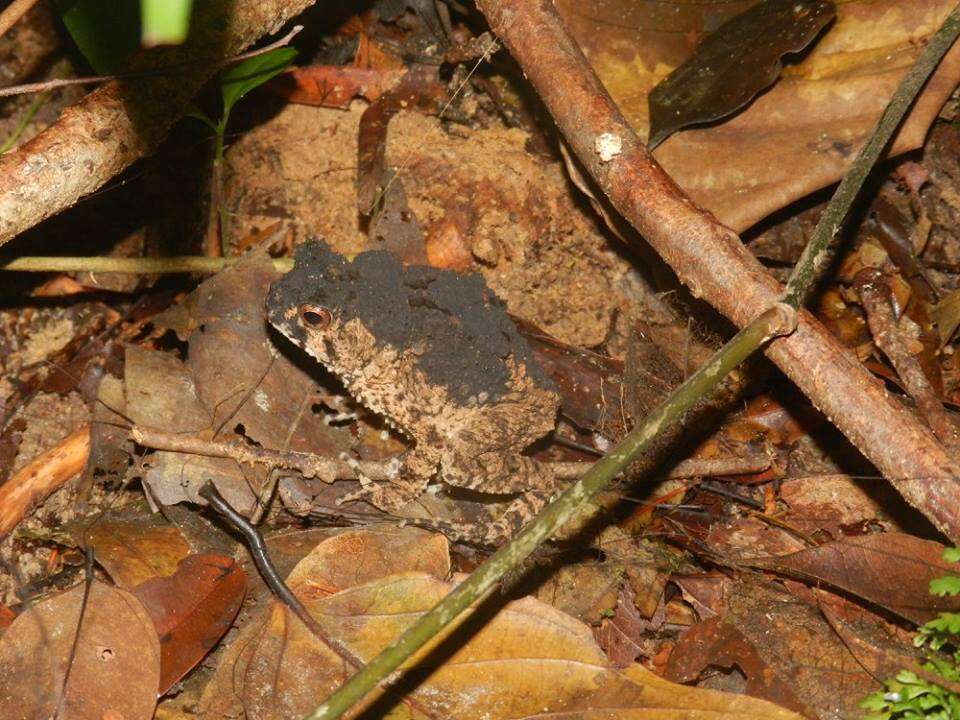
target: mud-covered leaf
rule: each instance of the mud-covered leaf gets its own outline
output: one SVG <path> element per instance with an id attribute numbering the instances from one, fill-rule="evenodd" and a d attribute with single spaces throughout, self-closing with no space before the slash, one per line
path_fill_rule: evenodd
<path id="1" fill-rule="evenodd" d="M 781 73 L 783 56 L 803 50 L 836 15 L 835 5 L 828 0 L 763 0 L 730 20 L 705 38 L 690 58 L 654 87 L 649 94 L 650 128 L 648 146 L 652 149 L 680 128 L 721 119 L 743 107 L 759 92 L 773 83 Z"/>
<path id="2" fill-rule="evenodd" d="M 958 566 L 942 559 L 944 545 L 901 533 L 881 533 L 846 538 L 780 557 L 750 561 L 755 565 L 774 571 L 823 582 L 874 603 L 917 623 L 923 623 L 935 617 L 940 611 L 955 611 L 960 609 L 960 597 L 939 597 L 929 594 L 929 582 L 936 578 L 957 573 Z"/>
<path id="3" fill-rule="evenodd" d="M 160 639 L 161 666 L 159 689 L 161 695 L 203 658 L 229 628 L 243 601 L 246 585 L 246 575 L 231 558 L 210 554 L 194 554 L 186 557 L 179 564 L 175 573 L 168 577 L 156 577 L 145 581 L 132 590 L 150 617 Z"/>
<path id="4" fill-rule="evenodd" d="M 86 720 L 121 717 L 125 720 L 150 720 L 153 716 L 158 687 L 160 660 L 159 642 L 149 617 L 135 597 L 126 591 L 95 581 L 84 613 L 79 637 L 69 674 L 64 701 L 58 716 L 64 720 Z M 33 720 L 52 717 L 59 701 L 77 628 L 84 588 L 79 585 L 68 591 L 39 603 L 18 617 L 0 639 L 0 716 L 7 720 Z"/>

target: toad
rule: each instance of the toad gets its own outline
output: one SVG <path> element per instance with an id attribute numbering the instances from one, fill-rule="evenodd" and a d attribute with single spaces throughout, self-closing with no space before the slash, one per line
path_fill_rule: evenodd
<path id="1" fill-rule="evenodd" d="M 388 482 L 361 479 L 361 489 L 339 500 L 364 499 L 386 511 L 395 511 L 421 494 L 435 476 L 451 486 L 492 494 L 519 494 L 499 516 L 473 525 L 440 524 L 458 539 L 491 544 L 507 538 L 547 501 L 557 488 L 550 467 L 522 454 L 525 448 L 554 429 L 559 397 L 501 304 L 477 273 L 463 276 L 434 267 L 404 266 L 392 255 L 383 251 L 364 252 L 351 262 L 316 240 L 298 246 L 293 270 L 272 284 L 267 301 L 267 318 L 277 330 L 339 377 L 354 399 L 381 416 L 414 445 L 397 464 L 395 476 Z"/>

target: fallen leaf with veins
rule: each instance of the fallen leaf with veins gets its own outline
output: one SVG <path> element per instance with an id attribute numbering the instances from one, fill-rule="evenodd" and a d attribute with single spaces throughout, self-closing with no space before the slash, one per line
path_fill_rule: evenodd
<path id="1" fill-rule="evenodd" d="M 692 627 L 675 646 L 667 663 L 666 677 L 678 682 L 694 682 L 707 667 L 738 668 L 746 678 L 746 692 L 796 710 L 811 718 L 834 720 L 859 718 L 862 714 L 858 704 L 862 697 L 879 688 L 879 683 L 862 668 L 816 607 L 798 599 L 769 582 L 739 582 L 731 586 L 722 614 Z"/>
<path id="2" fill-rule="evenodd" d="M 958 565 L 942 559 L 944 545 L 902 533 L 878 533 L 845 538 L 779 557 L 749 560 L 747 564 L 809 580 L 821 581 L 878 605 L 919 624 L 934 618 L 940 611 L 957 611 L 960 607 L 960 597 L 938 597 L 929 593 L 929 580 L 957 573 Z"/>
<path id="3" fill-rule="evenodd" d="M 245 574 L 231 558 L 213 554 L 193 554 L 184 558 L 179 564 L 175 573 L 168 577 L 158 577 L 147 580 L 133 588 L 132 592 L 140 601 L 150 617 L 160 640 L 161 668 L 159 692 L 163 694 L 206 656 L 230 627 L 239 610 L 245 594 L 246 582 Z"/>
<path id="4" fill-rule="evenodd" d="M 57 716 L 59 720 L 87 720 L 116 717 L 126 720 L 151 720 L 155 708 L 160 672 L 159 642 L 149 616 L 133 595 L 126 591 L 94 581 L 82 620 L 80 634 L 72 664 L 69 660 L 74 642 L 84 589 L 81 585 L 43 601 L 17 617 L 0 640 L 0 716 L 7 720 L 32 720 L 54 716 L 69 663 L 70 667 L 65 696 Z"/>

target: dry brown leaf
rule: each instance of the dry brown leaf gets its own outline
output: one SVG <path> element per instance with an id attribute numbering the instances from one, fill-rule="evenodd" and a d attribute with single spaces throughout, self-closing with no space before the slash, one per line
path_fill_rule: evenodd
<path id="1" fill-rule="evenodd" d="M 444 536 L 412 527 L 398 528 L 394 525 L 384 525 L 340 533 L 320 543 L 316 548 L 300 561 L 287 578 L 287 585 L 298 594 L 307 597 L 322 597 L 396 572 L 415 571 L 427 573 L 441 579 L 446 579 L 450 572 L 449 544 Z"/>
<path id="2" fill-rule="evenodd" d="M 410 677 L 421 681 L 412 693 L 419 707 L 440 717 L 479 718 L 522 717 L 554 712 L 574 717 L 656 718 L 681 714 L 692 719 L 713 717 L 796 719 L 796 714 L 752 698 L 670 684 L 636 665 L 618 672 L 594 641 L 590 630 L 579 621 L 530 597 L 507 604 L 475 634 L 466 635 L 462 624 L 438 648 L 436 642 L 421 655 L 422 662 Z M 213 720 L 242 705 L 248 720 L 299 718 L 316 705 L 352 671 L 282 607 L 276 604 L 260 634 L 243 634 L 243 642 L 218 669 L 216 687 L 204 698 L 205 717 Z M 368 661 L 449 591 L 452 586 L 424 572 L 399 572 L 318 599 L 302 598 L 328 637 L 337 640 L 363 661 Z M 355 562 L 348 554 L 322 552 L 329 566 L 323 569 L 324 576 L 347 577 L 348 570 L 336 570 L 335 564 Z M 390 701 L 377 705 L 378 713 L 388 710 Z M 387 539 L 381 534 L 368 539 L 375 544 Z M 336 537 L 323 543 L 336 548 Z"/>
<path id="3" fill-rule="evenodd" d="M 935 617 L 939 611 L 955 611 L 960 609 L 960 597 L 938 597 L 929 593 L 929 584 L 932 579 L 956 573 L 957 565 L 942 559 L 944 545 L 901 533 L 879 533 L 855 537 L 851 537 L 813 547 L 783 557 L 751 560 L 752 565 L 812 580 L 822 581 L 872 602 L 914 622 L 923 623 Z"/>
<path id="4" fill-rule="evenodd" d="M 923 0 L 850 0 L 838 4 L 836 21 L 801 63 L 787 68 L 779 82 L 732 119 L 710 128 L 681 131 L 667 140 L 653 153 L 662 166 L 694 199 L 735 230 L 743 230 L 779 208 L 839 179 L 882 111 L 900 79 L 952 6 Z M 637 3 L 630 0 L 558 0 L 557 6 L 599 76 L 633 126 L 645 137 L 648 126 L 647 96 L 652 86 L 688 57 L 701 36 L 754 3 L 747 1 Z M 948 54 L 924 90 L 894 142 L 892 154 L 920 147 L 927 129 L 960 78 L 960 49 L 958 45 Z"/>
<path id="5" fill-rule="evenodd" d="M 239 609 L 245 594 L 246 578 L 244 573 L 231 558 L 213 554 L 194 554 L 182 559 L 175 573 L 168 577 L 156 577 L 143 582 L 132 590 L 151 618 L 160 640 L 161 663 L 160 694 L 164 693 L 200 661 L 228 630 Z"/>
<path id="6" fill-rule="evenodd" d="M 128 590 L 150 579 L 169 576 L 175 573 L 181 560 L 190 554 L 190 547 L 178 529 L 159 517 L 121 511 L 121 513 L 111 513 L 99 518 L 93 524 L 85 523 L 73 531 L 78 544 L 92 548 L 98 563 L 106 570 L 117 585 Z"/>
<path id="7" fill-rule="evenodd" d="M 667 677 L 682 682 L 694 681 L 706 667 L 738 667 L 746 677 L 746 691 L 792 708 L 810 717 L 832 720 L 860 718 L 862 714 L 858 704 L 861 698 L 879 687 L 878 683 L 863 669 L 816 608 L 792 597 L 771 583 L 739 583 L 730 591 L 725 614 L 694 626 L 683 635 L 671 654 L 667 667 Z"/>
<path id="8" fill-rule="evenodd" d="M 80 636 L 69 675 L 64 702 L 57 717 L 61 720 L 96 720 L 119 717 L 129 720 L 150 720 L 154 714 L 160 671 L 159 641 L 149 617 L 135 597 L 126 591 L 94 582 L 82 621 Z M 54 716 L 75 636 L 84 588 L 80 585 L 36 605 L 18 617 L 0 639 L 0 716 L 7 720 L 32 720 Z"/>

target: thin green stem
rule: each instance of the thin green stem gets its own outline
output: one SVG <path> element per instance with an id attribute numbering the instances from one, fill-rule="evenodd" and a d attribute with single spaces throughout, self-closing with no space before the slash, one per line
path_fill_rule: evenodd
<path id="1" fill-rule="evenodd" d="M 0 155 L 11 149 L 16 143 L 30 122 L 49 97 L 51 93 L 47 92 L 37 96 L 33 100 L 29 105 L 15 128 L 5 141 L 0 146 Z"/>
<path id="2" fill-rule="evenodd" d="M 782 301 L 798 309 L 818 277 L 828 265 L 829 253 L 845 219 L 870 173 L 911 107 L 920 91 L 960 33 L 960 5 L 958 3 L 935 33 L 900 83 L 870 135 L 837 188 L 788 280 Z"/>
<path id="3" fill-rule="evenodd" d="M 677 421 L 739 364 L 772 337 L 793 332 L 796 315 L 793 309 L 779 304 L 764 313 L 742 330 L 606 455 L 599 460 L 576 482 L 548 506 L 508 544 L 500 549 L 432 609 L 425 614 L 394 643 L 383 651 L 303 720 L 330 720 L 341 716 L 471 605 L 480 599 L 508 572 L 517 566 L 570 519 L 590 499 L 639 456 L 662 431 Z"/>

